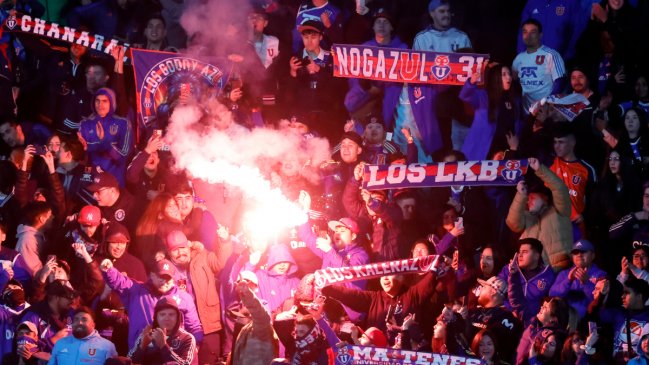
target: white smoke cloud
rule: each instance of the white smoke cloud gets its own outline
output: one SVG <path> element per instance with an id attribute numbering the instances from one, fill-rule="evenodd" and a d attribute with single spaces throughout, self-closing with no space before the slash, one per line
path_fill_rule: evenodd
<path id="1" fill-rule="evenodd" d="M 210 101 L 211 119 L 204 118 L 203 108 L 198 105 L 179 106 L 173 112 L 166 136 L 177 168 L 186 170 L 195 178 L 201 179 L 210 183 L 223 182 L 241 189 L 244 193 L 249 206 L 255 208 L 244 213 L 244 221 L 254 222 L 256 233 L 260 236 L 270 237 L 280 229 L 295 226 L 307 220 L 303 211 L 294 203 L 289 201 L 278 188 L 272 186 L 266 175 L 259 170 L 267 172 L 269 166 L 274 166 L 289 158 L 296 158 L 301 165 L 319 166 L 323 162 L 329 159 L 330 153 L 329 144 L 325 139 L 315 138 L 306 141 L 296 133 L 263 128 L 233 133 L 227 131 L 243 129 L 240 127 L 230 128 L 225 132 L 216 127 L 233 124 L 231 112 L 215 101 Z M 317 169 L 302 168 L 303 176 L 313 183 L 317 183 Z"/>

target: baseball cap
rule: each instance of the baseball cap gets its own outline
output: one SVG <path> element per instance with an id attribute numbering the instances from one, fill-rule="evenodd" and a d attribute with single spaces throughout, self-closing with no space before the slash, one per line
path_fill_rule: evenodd
<path id="1" fill-rule="evenodd" d="M 297 26 L 299 34 L 309 30 L 314 31 L 318 33 L 323 33 L 324 29 L 324 26 L 322 22 L 315 20 L 308 20 Z"/>
<path id="2" fill-rule="evenodd" d="M 507 293 L 507 283 L 503 280 L 495 276 L 493 276 L 486 281 L 478 278 L 477 280 L 480 285 L 483 286 L 488 286 L 493 288 L 497 292 L 502 295 L 506 295 Z"/>
<path id="3" fill-rule="evenodd" d="M 364 146 L 363 145 L 363 139 L 358 133 L 352 131 L 346 132 L 340 138 L 341 144 L 343 140 L 348 139 L 355 143 L 360 147 Z"/>
<path id="4" fill-rule="evenodd" d="M 107 172 L 102 172 L 94 176 L 93 183 L 89 185 L 86 189 L 91 192 L 95 192 L 103 188 L 119 188 L 119 184 L 116 178 L 111 174 Z"/>
<path id="5" fill-rule="evenodd" d="M 30 331 L 37 335 L 38 335 L 38 331 L 37 327 L 33 322 L 29 321 L 23 321 L 16 327 L 16 331 L 18 331 L 23 327 L 25 327 Z"/>
<path id="6" fill-rule="evenodd" d="M 328 222 L 328 226 L 333 232 L 338 226 L 343 226 L 349 229 L 353 233 L 358 234 L 359 230 L 358 224 L 352 218 L 348 218 L 346 217 L 341 219 L 336 221 L 336 220 Z"/>
<path id="7" fill-rule="evenodd" d="M 64 284 L 61 280 L 57 280 L 48 284 L 46 288 L 46 292 L 47 296 L 51 297 L 52 296 L 56 296 L 69 299 L 74 299 L 77 295 L 73 288 L 68 285 Z"/>
<path id="8" fill-rule="evenodd" d="M 382 331 L 375 327 L 371 327 L 364 331 L 360 330 L 371 342 L 373 346 L 382 348 L 387 347 L 388 343 L 387 338 Z"/>
<path id="9" fill-rule="evenodd" d="M 77 222 L 82 225 L 97 226 L 101 223 L 101 213 L 98 207 L 91 205 L 86 205 L 80 210 Z"/>
<path id="10" fill-rule="evenodd" d="M 188 247 L 188 241 L 186 235 L 182 231 L 178 230 L 173 230 L 167 234 L 166 238 L 166 242 L 167 250 L 170 251 L 180 247 Z"/>
<path id="11" fill-rule="evenodd" d="M 431 0 L 429 3 L 428 7 L 428 11 L 431 12 L 435 10 L 439 7 L 444 5 L 448 5 L 449 4 L 448 0 Z"/>
<path id="12" fill-rule="evenodd" d="M 105 241 L 109 243 L 117 243 L 130 242 L 130 235 L 128 231 L 125 226 L 117 222 L 110 222 L 105 234 Z"/>
<path id="13" fill-rule="evenodd" d="M 175 274 L 175 269 L 173 264 L 169 261 L 165 259 L 164 259 L 157 262 L 154 271 L 155 272 L 157 276 L 161 277 L 164 275 L 168 276 L 169 278 L 173 278 Z"/>
<path id="14" fill-rule="evenodd" d="M 584 239 L 580 239 L 573 244 L 572 248 L 571 253 L 580 252 L 585 252 L 589 251 L 593 252 L 595 251 L 594 247 L 590 241 Z"/>
<path id="15" fill-rule="evenodd" d="M 373 18 L 375 20 L 379 18 L 384 18 L 388 20 L 391 24 L 393 24 L 393 20 L 391 14 L 384 8 L 380 8 L 374 13 Z"/>

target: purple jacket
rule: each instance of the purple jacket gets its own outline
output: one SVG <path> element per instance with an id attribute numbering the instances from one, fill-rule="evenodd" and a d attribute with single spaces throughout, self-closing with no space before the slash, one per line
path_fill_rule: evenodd
<path id="1" fill-rule="evenodd" d="M 291 298 L 293 290 L 298 287 L 300 280 L 296 274 L 298 269 L 296 263 L 287 247 L 282 244 L 278 244 L 267 249 L 268 258 L 264 268 L 254 270 L 259 282 L 259 297 L 268 302 L 268 306 L 272 312 L 282 305 L 286 299 Z M 288 262 L 292 264 L 286 275 L 278 275 L 271 272 L 270 268 L 274 265 L 281 262 Z M 251 270 L 248 266 L 247 270 Z"/>
<path id="2" fill-rule="evenodd" d="M 119 295 L 121 300 L 129 314 L 129 327 L 128 344 L 131 349 L 135 343 L 138 336 L 145 327 L 153 323 L 153 315 L 155 306 L 158 300 L 165 296 L 171 296 L 178 304 L 179 309 L 183 315 L 184 323 L 184 327 L 196 338 L 197 342 L 202 341 L 203 335 L 203 329 L 198 317 L 197 311 L 192 297 L 184 291 L 179 290 L 175 287 L 169 292 L 164 294 L 156 293 L 150 282 L 145 283 L 141 283 L 133 281 L 113 267 L 107 271 L 103 273 L 104 279 L 109 287 Z"/>
<path id="3" fill-rule="evenodd" d="M 519 318 L 521 318 L 524 325 L 529 324 L 541 308 L 542 300 L 547 297 L 551 287 L 555 280 L 555 274 L 551 266 L 542 264 L 544 265 L 537 274 L 528 279 L 523 275 L 519 271 L 515 273 L 510 273 L 509 269 L 509 265 L 505 265 L 498 277 L 508 282 L 508 301 L 506 301 L 505 306 L 512 311 L 517 313 Z"/>
<path id="4" fill-rule="evenodd" d="M 463 87 L 459 95 L 460 99 L 471 106 L 474 111 L 474 117 L 473 122 L 462 147 L 462 151 L 466 156 L 468 160 L 482 160 L 486 159 L 494 138 L 497 127 L 497 115 L 495 120 L 489 120 L 489 102 L 488 95 L 485 89 L 480 88 L 473 84 L 467 81 Z M 523 122 L 520 118 L 521 110 L 520 98 L 515 101 L 514 109 L 517 113 L 515 128 L 515 132 L 519 137 L 522 130 Z"/>
<path id="5" fill-rule="evenodd" d="M 574 266 L 559 272 L 555 282 L 550 289 L 549 295 L 553 297 L 557 296 L 565 299 L 569 305 L 575 309 L 579 313 L 579 317 L 583 318 L 587 311 L 589 304 L 594 300 L 593 293 L 596 282 L 601 278 L 605 278 L 608 274 L 593 263 L 587 271 L 588 280 L 583 284 L 578 280 L 569 280 L 568 275 Z"/>

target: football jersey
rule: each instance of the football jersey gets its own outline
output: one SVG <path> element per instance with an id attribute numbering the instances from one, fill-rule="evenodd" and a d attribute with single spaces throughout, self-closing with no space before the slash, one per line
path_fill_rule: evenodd
<path id="1" fill-rule="evenodd" d="M 554 50 L 546 46 L 542 46 L 533 53 L 522 52 L 518 54 L 514 60 L 512 67 L 514 72 L 518 76 L 522 88 L 526 111 L 534 103 L 551 94 L 553 87 L 553 82 L 566 74 L 564 63 L 560 55 Z"/>
<path id="2" fill-rule="evenodd" d="M 578 159 L 571 162 L 566 161 L 556 156 L 553 163 L 550 168 L 565 184 L 568 187 L 571 201 L 571 220 L 584 211 L 586 202 L 586 191 L 588 186 L 592 183 L 596 182 L 596 177 L 594 168 L 583 160 Z"/>

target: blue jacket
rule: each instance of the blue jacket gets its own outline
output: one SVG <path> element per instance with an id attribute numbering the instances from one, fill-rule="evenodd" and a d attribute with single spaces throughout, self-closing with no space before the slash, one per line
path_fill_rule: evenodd
<path id="1" fill-rule="evenodd" d="M 155 305 L 159 299 L 165 296 L 171 296 L 178 304 L 179 309 L 183 315 L 184 325 L 185 329 L 193 335 L 198 342 L 202 341 L 203 335 L 203 329 L 197 313 L 193 298 L 184 291 L 179 290 L 175 287 L 165 294 L 156 293 L 150 282 L 144 283 L 133 281 L 113 267 L 102 274 L 107 285 L 118 294 L 129 315 L 129 329 L 128 342 L 129 348 L 132 348 L 141 331 L 148 325 L 153 324 L 153 316 Z"/>
<path id="2" fill-rule="evenodd" d="M 646 307 L 638 311 L 632 311 L 629 313 L 625 310 L 617 308 L 607 308 L 600 310 L 599 314 L 601 322 L 612 326 L 614 331 L 613 342 L 613 357 L 620 353 L 626 351 L 627 347 L 626 324 L 627 312 L 630 319 L 630 326 L 632 335 L 631 340 L 633 348 L 637 348 L 640 344 L 640 340 L 644 335 L 649 334 L 649 309 Z"/>
<path id="3" fill-rule="evenodd" d="M 468 160 L 483 160 L 489 158 L 488 153 L 492 145 L 497 128 L 497 115 L 495 120 L 489 120 L 489 102 L 488 95 L 485 89 L 478 87 L 467 80 L 459 95 L 460 99 L 471 106 L 474 111 L 474 115 L 473 122 L 462 147 L 462 151 L 466 156 Z M 522 110 L 521 100 L 518 97 L 513 106 L 516 113 L 515 131 L 516 135 L 520 136 L 523 126 L 523 122 L 520 111 Z"/>
<path id="4" fill-rule="evenodd" d="M 87 118 L 81 121 L 79 131 L 87 143 L 87 150 L 90 163 L 93 167 L 99 166 L 104 172 L 109 172 L 116 177 L 119 182 L 121 187 L 125 187 L 125 176 L 127 161 L 133 146 L 133 138 L 132 127 L 129 121 L 114 114 L 116 109 L 116 97 L 114 92 L 108 88 L 102 88 L 97 91 L 93 100 L 93 109 L 94 113 Z M 110 110 L 107 115 L 103 118 L 97 115 L 94 109 L 94 99 L 100 95 L 107 96 L 110 102 Z M 98 132 L 100 125 L 104 132 L 103 138 L 99 139 Z"/>
<path id="5" fill-rule="evenodd" d="M 395 109 L 398 103 L 400 94 L 403 87 L 403 83 L 383 82 L 373 81 L 373 85 L 383 89 L 382 116 L 387 130 L 391 130 L 394 124 L 395 114 Z M 345 106 L 349 112 L 353 112 L 369 101 L 370 95 L 366 90 L 361 87 L 360 79 L 353 78 L 349 80 L 349 90 L 345 98 Z M 381 45 L 374 39 L 364 43 L 362 45 L 377 47 L 384 47 L 404 49 L 408 49 L 408 46 L 395 36 L 388 45 Z"/>
<path id="6" fill-rule="evenodd" d="M 555 274 L 551 266 L 543 264 L 543 266 L 538 274 L 528 279 L 518 271 L 510 274 L 509 265 L 505 265 L 498 277 L 508 282 L 508 299 L 505 304 L 507 308 L 518 314 L 518 318 L 521 318 L 524 325 L 530 324 L 530 322 L 540 310 L 543 299 L 548 296 L 549 291 L 555 279 Z"/>
<path id="7" fill-rule="evenodd" d="M 649 365 L 649 354 L 646 353 L 642 350 L 641 345 L 642 340 L 649 335 L 645 334 L 645 336 L 644 334 L 638 343 L 638 344 L 636 348 L 636 354 L 640 354 L 639 355 L 631 359 L 627 364 L 628 365 Z"/>
<path id="8" fill-rule="evenodd" d="M 590 12 L 586 13 L 583 11 L 579 1 L 571 0 L 529 0 L 526 5 L 522 13 L 521 19 L 521 23 L 531 18 L 538 20 L 542 24 L 543 30 L 543 44 L 559 52 L 565 60 L 569 60 L 575 56 L 575 46 L 580 36 L 588 23 Z M 521 52 L 526 49 L 522 41 L 522 28 L 519 31 L 517 51 Z"/>
<path id="9" fill-rule="evenodd" d="M 560 272 L 550 290 L 549 295 L 553 297 L 561 297 L 565 299 L 568 304 L 576 310 L 582 319 L 585 315 L 589 305 L 594 299 L 592 292 L 594 291 L 595 285 L 598 280 L 607 276 L 606 272 L 602 270 L 593 263 L 587 272 L 588 280 L 583 284 L 578 280 L 569 280 L 568 275 L 570 271 L 574 266 Z"/>
<path id="10" fill-rule="evenodd" d="M 110 341 L 101 337 L 96 330 L 92 333 L 82 339 L 78 339 L 73 336 L 68 336 L 61 339 L 54 346 L 48 365 L 65 365 L 88 364 L 96 364 L 103 365 L 108 358 L 117 357 L 117 352 L 114 344 Z"/>

